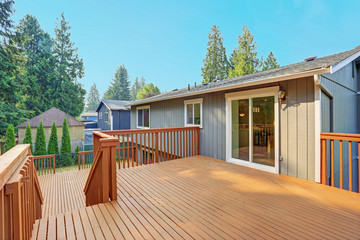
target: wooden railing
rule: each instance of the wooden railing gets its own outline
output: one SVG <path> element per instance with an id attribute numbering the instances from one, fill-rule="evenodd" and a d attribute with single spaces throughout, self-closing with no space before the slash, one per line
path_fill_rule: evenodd
<path id="1" fill-rule="evenodd" d="M 116 138 L 106 134 L 99 132 L 93 132 L 93 137 L 94 159 L 84 190 L 86 198 L 86 206 L 102 203 L 108 202 L 117 199 L 116 176 L 116 148 L 118 144 L 119 140 Z"/>
<path id="2" fill-rule="evenodd" d="M 119 139 L 116 155 L 118 160 L 118 168 L 123 168 L 162 162 L 175 159 L 193 156 L 199 154 L 199 127 L 183 127 L 181 128 L 172 128 L 150 129 L 121 130 L 115 131 L 103 131 L 103 133 L 116 137 Z"/>
<path id="3" fill-rule="evenodd" d="M 55 164 L 55 155 L 42 155 L 40 156 L 33 156 L 31 157 L 33 161 L 38 175 L 54 174 L 56 165 Z"/>
<path id="4" fill-rule="evenodd" d="M 360 182 L 360 166 L 359 162 L 360 150 L 360 134 L 327 133 L 321 133 L 321 183 L 324 184 L 337 187 L 341 189 L 345 189 L 350 191 L 359 192 Z"/>
<path id="5" fill-rule="evenodd" d="M 33 162 L 30 155 L 30 145 L 26 144 L 22 144 L 16 146 L 0 157 L 0 239 L 30 239 L 35 220 L 41 218 L 41 206 L 43 199 L 36 172 Z"/>
<path id="6" fill-rule="evenodd" d="M 81 169 L 90 168 L 94 161 L 94 152 L 92 151 L 81 151 L 83 152 L 78 152 L 78 166 L 79 170 Z"/>

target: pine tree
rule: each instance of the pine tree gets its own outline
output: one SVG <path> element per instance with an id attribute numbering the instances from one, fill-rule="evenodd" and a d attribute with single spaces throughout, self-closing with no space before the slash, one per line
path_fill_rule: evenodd
<path id="1" fill-rule="evenodd" d="M 131 89 L 131 100 L 133 101 L 137 100 L 137 94 L 145 85 L 145 80 L 142 76 L 141 81 L 140 83 L 138 77 L 136 77 L 136 78 L 133 85 Z"/>
<path id="2" fill-rule="evenodd" d="M 43 126 L 43 122 L 41 121 L 39 126 L 37 128 L 36 135 L 35 146 L 34 155 L 38 156 L 41 155 L 46 155 L 46 143 L 44 130 Z"/>
<path id="3" fill-rule="evenodd" d="M 118 100 L 130 100 L 130 93 L 129 84 L 130 86 L 128 72 L 124 65 L 120 65 L 122 66 L 118 67 L 115 73 L 113 81 L 105 93 L 104 96 L 105 99 Z"/>
<path id="4" fill-rule="evenodd" d="M 143 89 L 145 87 L 146 83 L 146 81 L 144 77 L 142 75 L 140 83 L 140 89 Z"/>
<path id="5" fill-rule="evenodd" d="M 261 60 L 257 58 L 257 46 L 254 40 L 254 34 L 253 36 L 245 25 L 243 28 L 243 34 L 238 37 L 238 41 L 239 45 L 233 52 L 231 56 L 230 63 L 231 61 L 231 67 L 229 71 L 229 77 L 234 77 L 256 72 L 261 65 Z"/>
<path id="6" fill-rule="evenodd" d="M 69 23 L 65 19 L 63 12 L 60 19 L 59 18 L 55 30 L 56 39 L 55 37 L 53 54 L 55 58 L 56 66 L 56 74 L 58 85 L 60 90 L 57 97 L 56 107 L 74 117 L 76 117 L 80 115 L 84 108 L 84 101 L 86 92 L 83 87 L 77 80 L 82 78 L 84 74 L 83 60 L 77 54 L 78 49 L 74 47 L 74 44 L 69 37 L 71 36 Z"/>
<path id="7" fill-rule="evenodd" d="M 13 125 L 10 124 L 7 129 L 5 138 L 5 142 L 4 151 L 6 152 L 12 148 L 16 145 L 16 141 L 15 136 L 14 129 Z"/>
<path id="8" fill-rule="evenodd" d="M 66 117 L 64 119 L 62 129 L 62 139 L 61 148 L 60 152 L 63 153 L 71 153 L 71 143 L 69 130 Z"/>
<path id="9" fill-rule="evenodd" d="M 209 39 L 207 51 L 205 59 L 203 61 L 205 66 L 201 68 L 202 71 L 203 83 L 209 82 L 213 80 L 218 76 L 222 79 L 226 78 L 228 73 L 228 65 L 229 65 L 227 60 L 225 47 L 223 45 L 223 37 L 222 37 L 218 26 L 213 25 L 210 32 L 208 37 Z"/>
<path id="10" fill-rule="evenodd" d="M 148 84 L 146 84 L 143 89 L 139 90 L 137 94 L 137 99 L 139 100 L 155 96 L 161 93 L 159 88 L 152 83 Z"/>
<path id="11" fill-rule="evenodd" d="M 21 89 L 24 84 L 21 77 L 21 68 L 24 64 L 24 60 L 21 56 L 18 50 L 14 45 L 14 41 L 16 37 L 12 30 L 13 24 L 11 17 L 14 12 L 13 5 L 14 1 L 10 0 L 0 1 L 0 76 L 0 136 L 5 136 L 5 131 L 9 126 L 10 123 L 16 125 L 25 120 L 24 116 L 27 112 L 23 110 L 21 103 L 22 99 L 21 94 Z"/>
<path id="12" fill-rule="evenodd" d="M 49 141 L 48 146 L 48 154 L 57 154 L 59 153 L 58 146 L 58 142 L 57 129 L 55 121 L 54 120 L 52 127 Z"/>
<path id="13" fill-rule="evenodd" d="M 100 95 L 95 83 L 94 83 L 90 89 L 87 99 L 87 106 L 86 110 L 88 111 L 92 110 L 95 111 L 99 105 L 100 101 Z"/>
<path id="14" fill-rule="evenodd" d="M 268 56 L 264 62 L 262 67 L 262 71 L 268 70 L 271 69 L 280 67 L 280 64 L 278 64 L 277 60 L 272 51 L 270 51 L 270 54 L 269 52 Z"/>
<path id="15" fill-rule="evenodd" d="M 28 123 L 26 128 L 25 137 L 23 141 L 24 144 L 30 144 L 30 148 L 32 154 L 33 152 L 32 137 L 31 128 L 29 123 Z"/>

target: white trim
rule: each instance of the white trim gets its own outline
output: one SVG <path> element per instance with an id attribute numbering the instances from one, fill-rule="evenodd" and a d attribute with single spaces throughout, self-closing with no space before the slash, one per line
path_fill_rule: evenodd
<path id="1" fill-rule="evenodd" d="M 184 94 L 180 94 L 178 95 L 155 99 L 150 98 L 146 101 L 142 101 L 141 103 L 137 103 L 126 105 L 127 106 L 135 106 L 140 104 L 144 104 L 154 102 L 162 101 L 170 99 L 182 98 L 184 97 L 197 95 L 206 93 L 215 92 L 240 88 L 251 86 L 255 86 L 264 84 L 277 82 L 281 81 L 294 79 L 312 76 L 315 74 L 319 74 L 330 73 L 330 67 L 328 68 L 324 68 L 313 70 L 292 74 L 283 75 L 276 77 L 260 79 L 256 81 L 250 82 L 237 83 L 229 85 L 227 85 L 223 87 L 216 87 L 205 90 L 192 92 Z"/>
<path id="2" fill-rule="evenodd" d="M 356 59 L 356 58 L 360 57 L 360 51 L 358 52 L 357 52 L 345 59 L 336 64 L 331 66 L 330 69 L 330 73 L 332 74 L 339 70 Z"/>
<path id="3" fill-rule="evenodd" d="M 110 125 L 111 123 L 111 130 L 113 130 L 113 116 L 111 111 L 111 118 L 110 121 L 111 119 Z"/>
<path id="4" fill-rule="evenodd" d="M 191 126 L 195 126 L 201 128 L 202 128 L 203 116 L 203 98 L 198 98 L 196 99 L 184 100 L 184 126 L 188 127 Z M 187 105 L 192 104 L 197 104 L 199 103 L 200 105 L 200 125 L 194 124 L 187 124 Z M 194 117 L 194 105 L 193 108 L 193 121 L 195 120 Z"/>
<path id="5" fill-rule="evenodd" d="M 319 85 L 315 84 L 314 91 L 314 95 L 315 111 L 314 115 L 315 119 L 315 134 L 315 182 L 320 182 L 321 176 L 321 144 L 320 140 L 321 126 L 321 88 Z"/>
<path id="6" fill-rule="evenodd" d="M 150 113 L 151 115 L 150 105 L 143 105 L 145 106 L 136 107 L 136 127 L 139 129 L 150 129 L 151 118 Z M 138 110 L 142 110 L 140 109 L 149 109 L 149 127 L 139 126 L 138 125 Z M 144 125 L 144 122 L 143 123 Z"/>
<path id="7" fill-rule="evenodd" d="M 226 161 L 229 162 L 261 170 L 275 173 L 279 173 L 279 147 L 280 143 L 279 138 L 279 103 L 278 99 L 279 95 L 279 87 L 277 86 L 275 87 L 263 88 L 259 89 L 244 91 L 237 92 L 225 94 L 226 102 Z M 273 167 L 255 163 L 254 162 L 235 159 L 232 158 L 231 149 L 232 143 L 232 139 L 231 118 L 232 120 L 231 111 L 231 100 L 249 99 L 259 97 L 263 97 L 265 96 L 274 96 L 274 110 L 275 130 L 274 134 L 275 140 L 274 139 L 275 149 L 275 166 Z M 252 116 L 251 111 L 251 101 L 249 101 L 249 120 L 251 126 L 252 122 L 251 120 Z M 250 159 L 252 159 L 252 144 L 249 143 Z M 252 135 L 250 130 L 249 133 L 249 142 L 251 143 Z"/>

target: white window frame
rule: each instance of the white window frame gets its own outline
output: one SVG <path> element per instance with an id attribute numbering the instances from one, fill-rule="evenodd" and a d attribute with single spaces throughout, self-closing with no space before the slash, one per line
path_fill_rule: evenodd
<path id="1" fill-rule="evenodd" d="M 150 105 L 146 105 L 146 106 L 137 107 L 136 110 L 136 125 L 138 129 L 150 129 L 151 123 L 151 114 Z M 138 125 L 138 110 L 145 110 L 143 109 L 148 109 L 149 111 L 149 127 L 139 126 Z M 144 120 L 143 123 L 144 125 Z M 144 114 L 143 115 L 144 117 Z"/>
<path id="2" fill-rule="evenodd" d="M 279 157 L 279 144 L 280 146 L 279 137 L 279 127 L 280 129 L 279 120 L 279 99 L 278 101 L 280 87 L 276 87 L 271 87 L 252 90 L 229 93 L 225 94 L 226 102 L 226 161 L 232 163 L 265 171 L 275 173 L 279 173 L 280 166 Z M 250 143 L 250 151 L 249 151 L 251 155 L 249 161 L 241 160 L 232 158 L 231 145 L 232 147 L 232 132 L 231 103 L 233 100 L 250 99 L 260 97 L 266 97 L 269 96 L 274 96 L 274 109 L 275 131 L 274 135 L 275 139 L 275 167 L 260 164 L 250 161 L 252 157 L 252 147 Z M 252 124 L 251 114 L 252 105 L 250 100 L 249 105 L 250 124 Z M 252 138 L 251 131 L 249 131 L 249 142 L 252 142 Z"/>
<path id="3" fill-rule="evenodd" d="M 105 112 L 104 115 L 104 120 L 105 122 L 109 122 L 109 112 Z M 107 114 L 107 118 L 106 120 L 106 116 Z"/>
<path id="4" fill-rule="evenodd" d="M 196 99 L 185 100 L 184 103 L 184 125 L 187 127 L 194 126 L 202 128 L 203 120 L 203 98 L 198 98 Z M 195 105 L 193 104 L 200 104 L 200 125 L 196 124 L 188 124 L 187 121 L 187 105 L 191 105 L 189 104 Z M 194 105 L 193 107 L 193 121 L 195 120 L 194 117 Z"/>
<path id="5" fill-rule="evenodd" d="M 99 120 L 102 120 L 102 112 L 99 112 Z"/>

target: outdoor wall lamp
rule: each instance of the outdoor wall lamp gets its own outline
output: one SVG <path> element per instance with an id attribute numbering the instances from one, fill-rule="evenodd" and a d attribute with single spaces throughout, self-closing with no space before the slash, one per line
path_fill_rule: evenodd
<path id="1" fill-rule="evenodd" d="M 279 94 L 278 96 L 280 101 L 285 101 L 287 97 L 286 92 L 283 90 L 281 90 L 280 89 Z"/>

